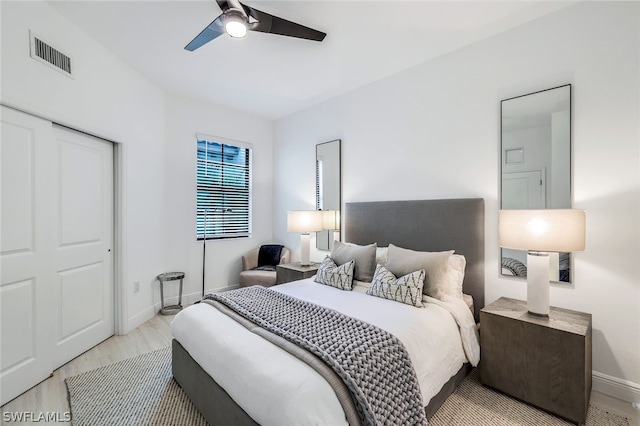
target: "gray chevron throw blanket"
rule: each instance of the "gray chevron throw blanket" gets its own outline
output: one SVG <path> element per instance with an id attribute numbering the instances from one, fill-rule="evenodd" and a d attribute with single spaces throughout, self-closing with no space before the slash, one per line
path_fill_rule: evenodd
<path id="1" fill-rule="evenodd" d="M 426 425 L 427 421 L 416 374 L 404 345 L 392 334 L 365 322 L 348 316 L 336 311 L 259 286 L 253 286 L 220 293 L 208 294 L 204 298 L 217 301 L 259 326 L 313 353 L 330 366 L 344 382 L 351 394 L 362 423 L 368 425 Z"/>

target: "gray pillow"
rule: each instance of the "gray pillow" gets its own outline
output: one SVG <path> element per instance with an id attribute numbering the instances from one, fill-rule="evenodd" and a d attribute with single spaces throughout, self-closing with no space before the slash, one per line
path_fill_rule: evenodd
<path id="1" fill-rule="evenodd" d="M 390 244 L 388 251 L 388 261 L 386 267 L 395 276 L 400 277 L 422 269 L 425 271 L 425 281 L 423 289 L 423 293 L 427 295 L 438 299 L 442 299 L 445 293 L 442 287 L 446 285 L 446 275 L 448 271 L 448 264 L 449 258 L 454 252 L 453 250 L 440 252 L 422 252 L 401 248 Z"/>
<path id="2" fill-rule="evenodd" d="M 337 265 L 341 265 L 353 260 L 355 261 L 355 268 L 354 279 L 360 281 L 371 282 L 372 280 L 376 265 L 376 243 L 364 246 L 353 244 L 343 243 L 339 241 L 335 241 L 330 256 Z"/>

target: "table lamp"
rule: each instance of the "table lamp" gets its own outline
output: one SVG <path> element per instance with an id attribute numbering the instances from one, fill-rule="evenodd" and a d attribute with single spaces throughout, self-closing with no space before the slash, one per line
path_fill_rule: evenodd
<path id="1" fill-rule="evenodd" d="M 500 247 L 527 251 L 527 307 L 530 314 L 541 316 L 549 316 L 549 252 L 563 252 L 582 251 L 585 247 L 585 212 L 581 210 L 560 210 L 549 209 L 545 210 L 499 210 L 499 243 Z"/>
<path id="2" fill-rule="evenodd" d="M 320 231 L 323 229 L 323 218 L 322 211 L 314 210 L 288 210 L 287 225 L 288 232 L 297 232 L 301 234 L 301 265 L 306 266 L 310 265 L 310 233 Z"/>

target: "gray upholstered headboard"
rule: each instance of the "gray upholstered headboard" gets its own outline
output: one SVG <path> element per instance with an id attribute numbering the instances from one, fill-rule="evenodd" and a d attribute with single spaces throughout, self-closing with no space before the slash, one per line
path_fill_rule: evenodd
<path id="1" fill-rule="evenodd" d="M 484 306 L 484 199 L 446 199 L 440 200 L 365 202 L 347 203 L 344 216 L 345 241 L 357 244 L 370 244 L 376 242 L 379 247 L 387 246 L 391 243 L 397 246 L 420 251 L 441 251 L 454 249 L 456 253 L 464 255 L 467 263 L 463 287 L 463 291 L 473 297 L 476 322 L 479 321 L 479 312 Z"/>

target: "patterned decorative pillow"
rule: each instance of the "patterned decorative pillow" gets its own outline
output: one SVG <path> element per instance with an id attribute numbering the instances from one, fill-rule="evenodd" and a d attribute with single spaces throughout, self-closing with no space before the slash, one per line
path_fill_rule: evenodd
<path id="1" fill-rule="evenodd" d="M 315 282 L 335 287 L 342 290 L 352 290 L 355 264 L 355 260 L 352 260 L 339 266 L 327 255 L 320 265 L 316 274 Z"/>
<path id="2" fill-rule="evenodd" d="M 378 264 L 375 271 L 371 286 L 367 289 L 367 294 L 383 298 L 400 302 L 418 307 L 422 307 L 423 288 L 425 276 L 425 271 L 422 269 L 403 276 L 398 278 L 383 266 Z"/>

